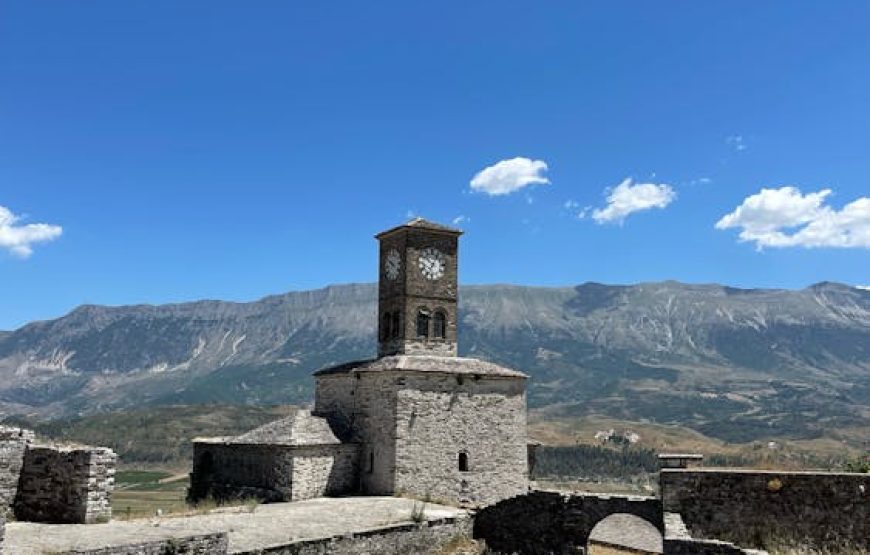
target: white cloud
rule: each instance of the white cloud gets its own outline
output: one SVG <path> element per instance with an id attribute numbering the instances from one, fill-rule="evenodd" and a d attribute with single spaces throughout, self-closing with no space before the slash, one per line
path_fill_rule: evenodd
<path id="1" fill-rule="evenodd" d="M 725 143 L 736 151 L 742 151 L 748 149 L 743 136 L 739 135 L 732 135 L 725 138 Z"/>
<path id="2" fill-rule="evenodd" d="M 477 192 L 482 192 L 491 196 L 507 195 L 530 185 L 541 184 L 549 184 L 550 182 L 543 174 L 549 168 L 543 160 L 533 160 L 522 157 L 515 158 L 503 160 L 478 172 L 470 182 L 471 190 Z"/>
<path id="3" fill-rule="evenodd" d="M 855 287 L 858 289 L 870 291 L 870 285 L 856 285 Z"/>
<path id="4" fill-rule="evenodd" d="M 627 216 L 635 212 L 643 211 L 655 208 L 664 208 L 676 198 L 676 193 L 670 185 L 664 184 L 642 183 L 633 184 L 631 178 L 627 178 L 609 192 L 606 207 L 593 210 L 592 217 L 599 224 L 615 222 L 622 223 Z"/>
<path id="5" fill-rule="evenodd" d="M 33 244 L 54 240 L 62 234 L 61 226 L 39 223 L 22 225 L 18 223 L 22 218 L 14 214 L 7 208 L 0 206 L 0 248 L 8 249 L 12 254 L 24 258 L 28 257 L 33 253 Z"/>
<path id="6" fill-rule="evenodd" d="M 832 192 L 829 188 L 803 195 L 797 187 L 785 186 L 777 189 L 763 189 L 759 192 L 746 198 L 734 211 L 722 217 L 715 225 L 716 229 L 740 228 L 739 237 L 741 241 L 754 242 L 759 250 L 764 247 L 806 247 L 870 248 L 870 197 L 861 197 L 847 204 L 839 211 L 824 203 Z"/>
<path id="7" fill-rule="evenodd" d="M 464 223 L 470 222 L 470 218 L 464 215 L 460 215 L 452 219 L 452 223 L 455 227 Z"/>

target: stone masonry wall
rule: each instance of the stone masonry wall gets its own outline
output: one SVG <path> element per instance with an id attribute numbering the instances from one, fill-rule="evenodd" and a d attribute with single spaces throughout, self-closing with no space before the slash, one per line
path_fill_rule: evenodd
<path id="1" fill-rule="evenodd" d="M 666 512 L 679 513 L 693 537 L 733 541 L 741 546 L 754 547 L 762 545 L 765 540 L 778 537 L 819 544 L 844 541 L 866 548 L 870 546 L 870 474 L 698 469 L 663 469 L 660 474 L 662 501 Z"/>
<path id="2" fill-rule="evenodd" d="M 5 514 L 12 506 L 17 492 L 21 469 L 27 445 L 33 441 L 35 435 L 31 431 L 13 427 L 0 426 L 0 515 Z"/>
<path id="3" fill-rule="evenodd" d="M 301 500 L 324 496 L 354 493 L 358 490 L 358 466 L 359 446 L 354 443 L 344 445 L 312 446 L 302 448 L 298 448 L 293 460 L 293 474 L 292 501 Z"/>
<path id="4" fill-rule="evenodd" d="M 14 506 L 14 512 L 17 520 L 56 523 L 92 523 L 109 520 L 111 516 L 111 495 L 114 485 L 115 466 L 117 457 L 111 450 L 106 448 L 33 446 L 26 450 Z"/>
<path id="5" fill-rule="evenodd" d="M 354 422 L 358 437 L 362 439 L 360 455 L 360 480 L 363 493 L 374 495 L 393 495 L 396 491 L 395 477 L 396 461 L 396 389 L 395 376 L 390 372 L 360 372 L 355 395 L 356 403 L 356 411 Z"/>
<path id="6" fill-rule="evenodd" d="M 528 494 L 504 500 L 479 511 L 474 518 L 474 538 L 484 540 L 493 554 L 515 554 L 582 553 L 586 548 L 589 536 L 596 524 L 606 517 L 616 513 L 626 513 L 645 519 L 660 530 L 664 527 L 660 501 L 654 498 L 626 496 L 579 494 L 551 491 L 533 491 Z"/>
<path id="7" fill-rule="evenodd" d="M 336 414 L 342 422 L 347 422 L 352 428 L 356 407 L 356 398 L 357 376 L 352 373 L 343 373 L 339 374 L 317 376 L 315 392 L 315 411 L 319 414 Z"/>
<path id="8" fill-rule="evenodd" d="M 253 444 L 234 444 L 214 442 L 194 442 L 194 459 L 188 500 L 196 502 L 211 497 L 220 500 L 253 497 L 268 501 L 289 501 L 292 497 L 292 449 L 288 446 Z"/>
<path id="9" fill-rule="evenodd" d="M 5 535 L 5 521 L 6 519 L 4 514 L 0 514 L 0 554 L 4 553 L 3 546 Z"/>
<path id="10" fill-rule="evenodd" d="M 292 501 L 327 495 L 337 495 L 356 492 L 357 476 L 358 446 L 354 444 L 315 446 L 298 446 L 255 444 L 240 444 L 213 442 L 194 442 L 194 466 L 191 475 L 190 501 L 198 501 L 211 496 L 219 500 L 252 497 L 270 501 Z"/>
<path id="11" fill-rule="evenodd" d="M 419 372 L 392 372 L 392 377 L 398 389 L 398 400 L 396 416 L 396 490 L 437 500 L 481 506 L 526 493 L 528 488 L 527 462 L 526 407 L 523 379 Z M 467 470 L 460 470 L 460 456 L 467 465 Z"/>
<path id="12" fill-rule="evenodd" d="M 79 550 L 63 552 L 56 555 L 182 555 L 225 555 L 228 551 L 228 537 L 226 533 L 214 533 L 162 540 L 158 540 L 96 549 Z"/>
<path id="13" fill-rule="evenodd" d="M 471 537 L 471 518 L 445 518 L 421 523 L 408 523 L 392 525 L 353 534 L 321 539 L 299 541 L 285 546 L 269 548 L 245 553 L 244 555 L 355 555 L 362 553 L 369 555 L 426 554 L 441 553 L 453 541 Z"/>

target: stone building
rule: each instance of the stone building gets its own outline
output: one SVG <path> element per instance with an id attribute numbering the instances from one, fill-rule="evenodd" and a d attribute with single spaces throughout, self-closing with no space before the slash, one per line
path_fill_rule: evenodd
<path id="1" fill-rule="evenodd" d="M 254 495 L 275 500 L 293 500 L 329 494 L 356 493 L 379 495 L 405 494 L 470 505 L 484 505 L 528 491 L 525 374 L 489 362 L 457 356 L 458 240 L 462 232 L 418 218 L 379 234 L 378 358 L 339 365 L 315 372 L 315 410 L 303 412 L 235 438 L 196 439 L 190 495 L 192 501 L 212 496 Z"/>

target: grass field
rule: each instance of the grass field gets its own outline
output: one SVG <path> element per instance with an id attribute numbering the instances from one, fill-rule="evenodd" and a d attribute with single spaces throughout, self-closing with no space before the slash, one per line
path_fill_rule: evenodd
<path id="1" fill-rule="evenodd" d="M 126 519 L 153 516 L 159 511 L 164 515 L 183 513 L 190 510 L 185 500 L 186 492 L 189 482 L 186 474 L 160 470 L 124 470 L 116 473 L 116 487 L 112 497 L 113 515 L 115 519 Z"/>

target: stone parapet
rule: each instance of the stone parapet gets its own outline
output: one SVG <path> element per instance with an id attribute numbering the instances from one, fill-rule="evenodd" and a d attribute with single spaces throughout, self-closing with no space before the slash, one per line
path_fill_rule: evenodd
<path id="1" fill-rule="evenodd" d="M 17 520 L 56 523 L 92 523 L 108 521 L 111 517 L 111 494 L 114 487 L 115 469 L 117 458 L 114 452 L 107 448 L 85 447 L 31 446 L 25 453 L 18 489 L 14 504 L 14 512 Z"/>
<path id="2" fill-rule="evenodd" d="M 24 429 L 4 426 L 0 426 L 0 515 L 4 514 L 12 507 L 18 488 L 19 478 L 27 447 L 34 439 L 34 432 Z"/>
<path id="3" fill-rule="evenodd" d="M 757 547 L 768 541 L 793 541 L 820 546 L 845 543 L 860 549 L 870 546 L 870 474 L 711 469 L 663 469 L 660 474 L 663 511 L 680 514 L 693 538 L 726 539 L 748 547 Z"/>
<path id="4" fill-rule="evenodd" d="M 226 533 L 214 533 L 160 540 L 140 542 L 94 549 L 88 549 L 59 552 L 58 555 L 172 555 L 176 554 L 193 555 L 224 555 L 228 553 L 228 537 Z"/>

